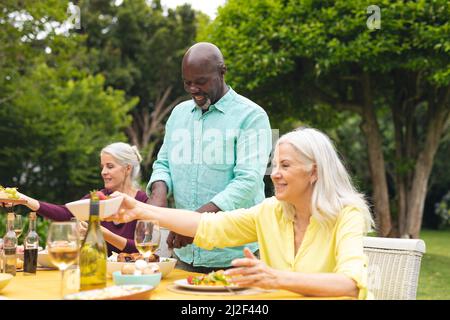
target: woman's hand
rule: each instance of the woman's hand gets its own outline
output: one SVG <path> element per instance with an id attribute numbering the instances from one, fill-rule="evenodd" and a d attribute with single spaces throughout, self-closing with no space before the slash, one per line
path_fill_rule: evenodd
<path id="1" fill-rule="evenodd" d="M 84 239 L 85 238 L 88 226 L 88 223 L 85 221 L 78 221 L 78 227 L 80 238 L 80 239 Z"/>
<path id="2" fill-rule="evenodd" d="M 117 191 L 110 195 L 112 197 L 123 196 L 124 198 L 119 209 L 118 213 L 114 214 L 104 220 L 108 221 L 112 221 L 120 223 L 126 223 L 131 221 L 140 219 L 141 211 L 137 200 L 125 194 Z"/>
<path id="3" fill-rule="evenodd" d="M 267 289 L 275 289 L 278 285 L 278 273 L 276 270 L 269 267 L 263 262 L 257 259 L 247 247 L 243 249 L 245 258 L 235 259 L 232 261 L 232 265 L 236 268 L 226 270 L 225 274 L 231 276 L 232 276 L 232 282 L 240 286 L 252 286 Z"/>

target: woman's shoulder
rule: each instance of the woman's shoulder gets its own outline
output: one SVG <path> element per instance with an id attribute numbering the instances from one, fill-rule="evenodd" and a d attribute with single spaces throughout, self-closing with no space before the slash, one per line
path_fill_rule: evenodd
<path id="1" fill-rule="evenodd" d="M 364 223 L 364 220 L 363 213 L 360 208 L 354 205 L 345 205 L 337 215 L 336 220 L 337 224 L 344 224 L 351 221 L 354 222 L 359 222 Z"/>
<path id="2" fill-rule="evenodd" d="M 261 203 L 255 206 L 259 208 L 258 213 L 263 215 L 264 214 L 268 214 L 272 216 L 274 212 L 282 212 L 281 201 L 277 200 L 275 196 L 264 199 Z"/>
<path id="3" fill-rule="evenodd" d="M 273 196 L 271 197 L 265 198 L 261 203 L 260 201 L 259 206 L 271 207 L 275 207 L 274 208 L 280 205 L 280 201 L 275 198 L 277 197 Z"/>
<path id="4" fill-rule="evenodd" d="M 141 190 L 137 190 L 137 192 L 135 196 L 135 199 L 141 202 L 147 202 L 148 198 L 147 194 L 143 191 Z M 109 195 L 114 193 L 107 189 L 101 189 L 100 191 L 104 193 L 105 195 Z M 85 196 L 88 197 L 89 195 Z"/>

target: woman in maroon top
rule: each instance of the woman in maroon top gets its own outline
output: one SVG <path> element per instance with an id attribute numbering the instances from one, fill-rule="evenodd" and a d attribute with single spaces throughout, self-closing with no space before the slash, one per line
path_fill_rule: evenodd
<path id="1" fill-rule="evenodd" d="M 109 145 L 102 149 L 100 154 L 101 166 L 101 174 L 104 181 L 104 189 L 100 190 L 107 196 L 115 191 L 119 191 L 127 194 L 142 202 L 146 202 L 148 198 L 144 191 L 139 190 L 136 182 L 139 176 L 141 157 L 136 147 L 122 142 L 118 142 Z M 134 233 L 136 225 L 136 221 L 117 224 L 113 222 L 102 221 L 101 224 L 103 233 L 108 249 L 108 257 L 113 250 L 118 253 L 122 252 L 131 253 L 137 251 L 134 241 Z M 66 206 L 53 204 L 37 200 L 20 193 L 21 198 L 27 200 L 27 205 L 31 210 L 35 211 L 40 215 L 46 218 L 57 221 L 63 221 L 70 220 L 73 216 Z M 83 199 L 89 197 L 88 193 Z M 86 227 L 85 223 L 82 227 L 82 229 Z M 86 232 L 85 228 L 82 232 Z"/>

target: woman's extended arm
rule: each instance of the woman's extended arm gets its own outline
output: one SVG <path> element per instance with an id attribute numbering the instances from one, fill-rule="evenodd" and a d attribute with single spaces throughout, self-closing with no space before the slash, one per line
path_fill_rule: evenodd
<path id="1" fill-rule="evenodd" d="M 191 237 L 195 236 L 200 220 L 201 214 L 197 212 L 186 210 L 165 208 L 154 206 L 141 202 L 140 202 L 129 196 L 118 192 L 116 192 L 111 195 L 112 197 L 121 195 L 125 197 L 118 214 L 114 215 L 107 219 L 108 221 L 127 222 L 134 220 L 155 220 L 159 221 L 160 226 L 167 228 L 179 234 Z"/>
<path id="2" fill-rule="evenodd" d="M 20 198 L 27 201 L 27 203 L 25 204 L 30 210 L 34 211 L 38 211 L 40 207 L 39 201 L 24 194 L 20 193 L 19 194 Z"/>
<path id="3" fill-rule="evenodd" d="M 73 216 L 70 212 L 65 205 L 60 205 L 39 201 L 26 195 L 19 193 L 21 199 L 27 200 L 26 206 L 31 210 L 37 212 L 41 216 L 56 221 L 66 221 L 70 220 Z"/>

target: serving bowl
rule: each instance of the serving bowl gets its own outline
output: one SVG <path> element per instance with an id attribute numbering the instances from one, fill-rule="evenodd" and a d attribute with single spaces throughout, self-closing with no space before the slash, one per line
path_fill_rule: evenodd
<path id="1" fill-rule="evenodd" d="M 152 286 L 156 288 L 159 284 L 161 280 L 161 273 L 143 274 L 139 275 L 131 274 L 122 274 L 121 271 L 116 271 L 112 274 L 115 285 L 148 285 Z"/>
<path id="2" fill-rule="evenodd" d="M 38 252 L 38 265 L 48 268 L 57 268 L 57 266 L 51 261 L 50 256 L 47 250 L 43 250 Z"/>
<path id="3" fill-rule="evenodd" d="M 37 258 L 38 266 L 41 266 L 47 268 L 57 268 L 57 266 L 53 264 L 53 263 L 50 258 L 47 250 L 42 250 L 41 246 L 40 248 L 40 251 L 38 251 L 38 256 Z M 24 260 L 24 255 L 23 251 L 17 253 L 17 258 L 22 260 L 23 262 Z"/>
<path id="4" fill-rule="evenodd" d="M 148 264 L 156 264 L 158 265 L 163 278 L 169 275 L 175 267 L 176 263 L 177 263 L 177 259 L 160 257 L 160 262 L 156 262 L 150 263 Z M 107 264 L 107 273 L 110 277 L 116 271 L 121 271 L 124 265 L 127 264 L 133 264 L 136 262 L 118 262 L 108 261 Z"/>
<path id="5" fill-rule="evenodd" d="M 6 287 L 11 280 L 12 278 L 13 280 L 13 275 L 6 273 L 0 273 L 0 292 Z"/>
<path id="6" fill-rule="evenodd" d="M 123 196 L 119 196 L 105 200 L 99 200 L 99 215 L 101 220 L 102 220 L 118 212 L 118 211 L 123 200 Z M 67 203 L 65 205 L 70 211 L 78 220 L 87 221 L 89 218 L 89 213 L 90 199 L 84 199 L 76 201 Z"/>

